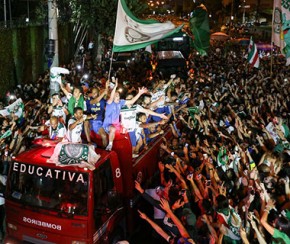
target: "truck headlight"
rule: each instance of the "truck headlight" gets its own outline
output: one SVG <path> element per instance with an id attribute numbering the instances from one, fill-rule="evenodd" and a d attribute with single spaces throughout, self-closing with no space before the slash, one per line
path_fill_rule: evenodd
<path id="1" fill-rule="evenodd" d="M 17 231 L 17 226 L 13 224 L 9 223 L 8 222 L 7 227 L 13 230 Z"/>

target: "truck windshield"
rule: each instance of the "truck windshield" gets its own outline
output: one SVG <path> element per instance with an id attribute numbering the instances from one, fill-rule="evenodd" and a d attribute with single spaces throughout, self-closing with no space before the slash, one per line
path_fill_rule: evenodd
<path id="1" fill-rule="evenodd" d="M 67 216 L 76 215 L 87 215 L 88 183 L 88 173 L 70 171 L 28 164 L 25 163 L 13 162 L 10 172 L 9 182 L 8 186 L 7 199 L 20 203 L 24 206 L 30 206 L 35 209 L 40 208 L 55 211 L 59 213 L 67 213 Z"/>

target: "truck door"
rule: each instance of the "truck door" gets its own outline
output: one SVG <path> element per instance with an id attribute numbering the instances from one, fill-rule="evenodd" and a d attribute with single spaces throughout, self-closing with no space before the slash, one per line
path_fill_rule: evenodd
<path id="1" fill-rule="evenodd" d="M 108 234 L 118 223 L 123 211 L 119 211 L 122 209 L 122 200 L 121 195 L 117 192 L 113 176 L 112 165 L 111 167 L 110 159 L 107 159 L 106 161 L 94 170 L 93 182 L 94 204 L 94 218 L 96 230 L 96 233 L 94 236 L 94 240 L 96 240 L 96 234 L 98 235 L 98 243 L 102 241 L 106 237 L 101 237 L 105 234 Z"/>

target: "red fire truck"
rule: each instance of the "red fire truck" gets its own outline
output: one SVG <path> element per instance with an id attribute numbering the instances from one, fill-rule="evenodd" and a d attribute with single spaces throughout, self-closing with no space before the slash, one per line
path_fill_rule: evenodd
<path id="1" fill-rule="evenodd" d="M 134 188 L 134 181 L 136 177 L 144 183 L 149 181 L 157 171 L 157 163 L 160 158 L 159 145 L 163 142 L 161 137 L 152 142 L 148 150 L 142 152 L 137 159 L 132 159 L 132 149 L 130 139 L 127 134 L 116 134 L 113 150 L 110 152 L 97 148 L 96 153 L 100 155 L 100 159 L 95 163 L 95 170 L 73 166 L 61 167 L 47 162 L 54 150 L 54 146 L 35 145 L 28 150 L 14 157 L 11 163 L 7 182 L 6 201 L 6 212 L 7 234 L 4 243 L 18 243 L 22 242 L 51 244 L 52 243 L 76 244 L 91 243 L 116 243 L 124 233 L 129 233 L 133 228 L 133 219 L 134 207 L 138 198 Z M 172 135 L 169 128 L 163 136 L 169 139 Z"/>

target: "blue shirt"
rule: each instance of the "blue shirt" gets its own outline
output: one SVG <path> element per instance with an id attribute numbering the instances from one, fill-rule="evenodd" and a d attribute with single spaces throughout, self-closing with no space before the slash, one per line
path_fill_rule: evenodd
<path id="1" fill-rule="evenodd" d="M 119 103 L 115 103 L 114 101 L 110 104 L 107 103 L 106 108 L 105 114 L 105 118 L 103 123 L 103 127 L 106 127 L 112 125 L 119 125 L 120 123 L 120 115 L 121 107 L 125 105 L 126 101 L 127 100 L 121 99 Z"/>
<path id="2" fill-rule="evenodd" d="M 86 101 L 87 109 L 88 114 L 92 114 L 97 115 L 97 118 L 94 120 L 103 121 L 105 112 L 105 107 L 106 101 L 105 99 L 101 99 L 100 102 L 93 104 L 92 104 L 89 102 L 93 99 L 92 98 L 88 98 Z"/>

